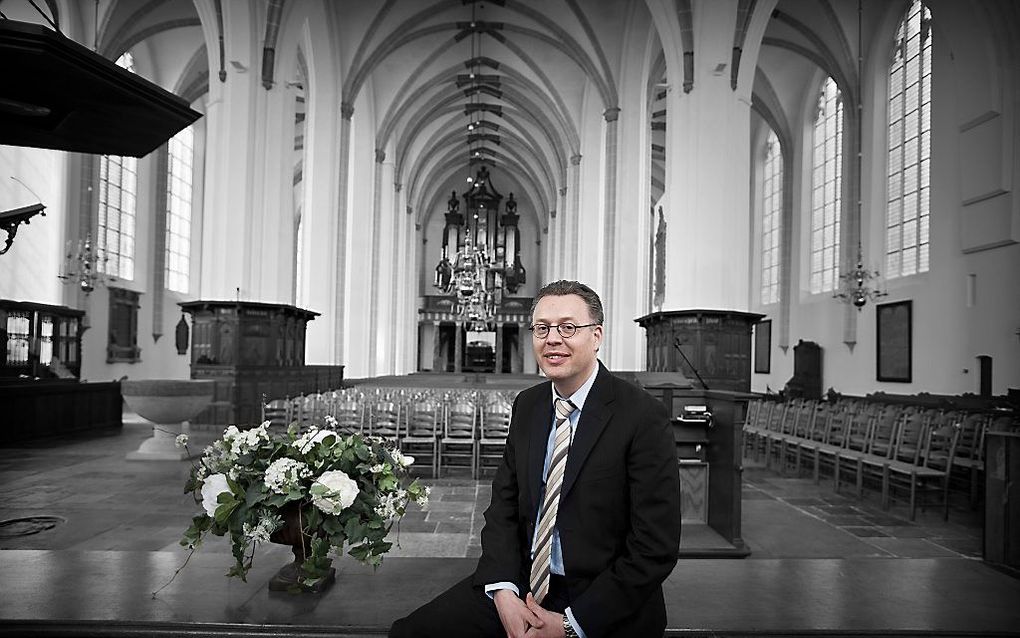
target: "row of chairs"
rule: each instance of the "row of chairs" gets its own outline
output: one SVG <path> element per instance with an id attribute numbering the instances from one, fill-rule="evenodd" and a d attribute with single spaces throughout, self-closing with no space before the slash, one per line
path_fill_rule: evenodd
<path id="1" fill-rule="evenodd" d="M 417 459 L 429 459 L 432 477 L 441 476 L 444 466 L 459 465 L 469 468 L 473 478 L 477 478 L 483 468 L 501 459 L 509 428 L 511 408 L 515 392 L 499 390 L 442 390 L 374 387 L 365 389 L 349 388 L 323 393 L 264 402 L 263 419 L 281 427 L 295 422 L 301 427 L 324 424 L 327 416 L 336 420 L 335 428 L 344 433 L 358 433 L 390 440 L 397 449 Z"/>
<path id="2" fill-rule="evenodd" d="M 952 411 L 847 398 L 834 402 L 799 399 L 783 402 L 757 399 L 750 402 L 744 427 L 745 453 L 760 459 L 764 455 L 766 467 L 775 460 L 784 473 L 791 465 L 797 473 L 808 462 L 817 482 L 822 471 L 830 471 L 836 492 L 847 472 L 854 477 L 858 496 L 863 494 L 865 480 L 872 479 L 880 484 L 882 506 L 887 509 L 893 492 L 901 488 L 909 494 L 910 519 L 914 520 L 919 495 L 941 492 L 944 518 L 948 518 L 950 481 L 955 478 L 967 483 L 972 504 L 976 504 L 984 470 L 984 436 L 990 427 L 1006 427 L 1005 423 L 1011 416 L 1002 417 L 1003 423 L 997 424 L 994 415 L 976 412 Z"/>

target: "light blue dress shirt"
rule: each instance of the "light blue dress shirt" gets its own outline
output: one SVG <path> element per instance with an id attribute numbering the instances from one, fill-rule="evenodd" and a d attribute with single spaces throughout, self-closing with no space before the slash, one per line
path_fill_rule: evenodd
<path id="1" fill-rule="evenodd" d="M 566 398 L 578 408 L 569 416 L 570 428 L 570 439 L 572 443 L 584 404 L 597 376 L 598 370 L 597 364 L 594 371 L 581 387 L 570 396 Z M 550 572 L 557 575 L 564 576 L 563 559 L 558 530 L 554 527 L 550 560 Z M 555 408 L 553 414 L 553 426 L 548 437 L 547 446 L 543 469 L 543 488 L 545 478 L 548 473 L 555 442 Z M 485 590 L 491 598 L 496 590 L 503 589 L 509 589 L 513 591 L 519 596 L 520 592 L 514 584 L 509 582 L 498 582 L 486 586 Z M 565 611 L 567 617 L 572 626 L 581 638 L 585 638 L 585 634 L 573 615 L 571 610 L 568 606 Z M 533 559 L 535 538 L 533 535 L 531 554 Z M 553 395 L 553 400 L 560 398 L 554 390 Z M 536 536 L 538 526 L 536 525 Z M 541 498 L 539 502 L 541 508 Z"/>

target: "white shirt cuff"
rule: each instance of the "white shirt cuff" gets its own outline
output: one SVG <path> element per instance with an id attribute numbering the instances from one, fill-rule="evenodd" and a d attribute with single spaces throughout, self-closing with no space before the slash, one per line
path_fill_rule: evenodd
<path id="1" fill-rule="evenodd" d="M 515 595 L 520 596 L 519 590 L 516 585 L 510 582 L 503 581 L 495 583 L 487 584 L 484 589 L 485 593 L 492 599 L 494 598 L 494 593 L 499 590 L 504 589 L 508 589 L 514 592 Z"/>

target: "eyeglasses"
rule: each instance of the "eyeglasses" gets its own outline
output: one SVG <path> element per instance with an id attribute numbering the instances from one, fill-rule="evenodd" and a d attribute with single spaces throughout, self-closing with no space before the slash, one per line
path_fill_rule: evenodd
<path id="1" fill-rule="evenodd" d="M 595 323 L 580 325 L 576 325 L 572 323 L 564 323 L 557 325 L 535 324 L 527 328 L 532 331 L 534 336 L 539 339 L 543 339 L 547 338 L 551 329 L 556 328 L 557 332 L 562 338 L 567 339 L 575 335 L 578 329 L 583 328 L 597 326 L 601 324 Z"/>

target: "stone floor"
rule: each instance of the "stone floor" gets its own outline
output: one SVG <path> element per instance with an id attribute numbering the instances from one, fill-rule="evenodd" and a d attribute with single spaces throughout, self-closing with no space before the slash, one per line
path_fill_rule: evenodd
<path id="1" fill-rule="evenodd" d="M 149 427 L 135 415 L 126 414 L 123 432 L 34 442 L 0 450 L 0 484 L 5 492 L 0 504 L 0 549 L 48 549 L 177 551 L 177 541 L 198 506 L 183 490 L 190 462 L 128 461 L 123 458 L 148 436 Z M 916 522 L 908 521 L 904 505 L 896 504 L 887 512 L 880 509 L 875 493 L 867 492 L 864 499 L 833 491 L 830 482 L 818 484 L 807 478 L 784 477 L 748 460 L 744 472 L 742 535 L 751 552 L 750 559 L 863 557 L 892 558 L 981 557 L 981 519 L 961 501 L 953 508 L 949 521 L 943 521 L 938 506 L 918 513 Z M 430 503 L 424 510 L 412 506 L 392 535 L 397 545 L 388 556 L 415 557 L 478 557 L 482 514 L 491 496 L 488 479 L 472 480 L 465 469 L 451 468 L 443 478 L 420 477 L 433 488 Z M 194 433 L 191 449 L 198 449 L 211 434 Z M 13 523 L 9 520 L 53 516 L 45 521 Z M 698 539 L 684 538 L 685 547 Z"/>
<path id="2" fill-rule="evenodd" d="M 686 607 L 688 599 L 708 594 L 684 579 L 684 575 L 729 579 L 726 586 L 745 593 L 728 603 L 747 606 L 740 622 L 709 604 L 697 614 L 671 611 L 671 631 L 759 631 L 821 628 L 871 630 L 947 629 L 989 634 L 1020 629 L 1020 612 L 1002 605 L 1002 597 L 1020 596 L 1020 580 L 982 564 L 982 519 L 961 497 L 955 501 L 948 522 L 942 519 L 940 507 L 919 511 L 916 521 L 910 522 L 901 503 L 884 512 L 870 490 L 864 497 L 834 492 L 830 483 L 815 484 L 810 478 L 786 477 L 749 461 L 744 470 L 742 537 L 752 553 L 746 560 L 682 560 L 667 585 L 668 604 Z M 189 461 L 127 461 L 124 456 L 149 435 L 149 427 L 133 415 L 127 415 L 122 432 L 42 441 L 0 449 L 0 551 L 0 560 L 8 574 L 32 573 L 46 564 L 57 570 L 98 560 L 134 566 L 140 560 L 146 565 L 144 586 L 153 588 L 173 575 L 188 554 L 177 542 L 198 506 L 182 489 L 189 469 Z M 480 549 L 478 541 L 483 511 L 490 497 L 488 480 L 474 481 L 461 469 L 439 479 L 422 478 L 434 488 L 427 508 L 410 510 L 392 535 L 397 544 L 378 573 L 388 575 L 364 587 L 406 586 L 398 571 L 444 574 L 433 585 L 469 572 Z M 852 619 L 829 617 L 829 600 L 814 601 L 819 610 L 789 624 L 796 615 L 778 616 L 754 608 L 781 595 L 784 586 L 814 591 L 845 579 L 858 593 L 836 588 L 839 606 L 854 605 L 853 595 L 881 608 L 902 595 L 910 600 L 924 592 L 922 610 L 904 606 L 906 617 L 876 626 L 865 607 Z M 45 604 L 45 594 L 32 584 L 20 583 L 6 603 L 0 602 L 0 630 L 11 617 L 29 621 L 37 604 L 40 620 L 64 618 Z M 226 540 L 212 537 L 199 549 L 196 573 L 224 573 L 230 564 Z M 944 621 L 939 595 L 958 602 L 969 594 L 990 605 L 993 614 L 952 616 L 962 621 Z M 341 635 L 376 634 L 398 611 L 432 590 L 419 588 L 397 605 L 368 618 L 362 628 Z M 277 567 L 286 552 L 274 545 L 256 555 Z M 148 623 L 155 612 L 142 609 L 123 613 Z M 335 616 L 310 615 L 306 622 L 336 624 Z M 946 585 L 917 581 L 951 573 Z M 248 622 L 278 622 L 249 610 Z M 686 546 L 702 541 L 696 533 L 682 537 Z M 190 613 L 171 617 L 191 622 L 198 618 Z M 194 433 L 193 449 L 202 444 L 203 433 Z M 208 621 L 224 621 L 211 609 Z M 929 590 L 941 586 L 951 589 L 933 595 Z M 752 604 L 742 596 L 764 600 Z M 898 577 L 909 582 L 891 585 Z M 188 589 L 192 575 L 180 587 Z M 756 582 L 757 592 L 746 589 Z"/>

